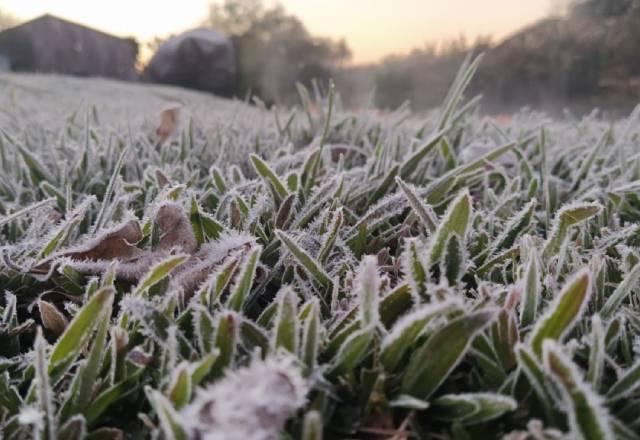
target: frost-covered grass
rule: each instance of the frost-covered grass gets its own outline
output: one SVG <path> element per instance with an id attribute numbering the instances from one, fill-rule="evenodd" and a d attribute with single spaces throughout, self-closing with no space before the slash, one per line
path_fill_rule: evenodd
<path id="1" fill-rule="evenodd" d="M 640 111 L 611 125 L 596 116 L 555 121 L 525 110 L 503 126 L 476 114 L 477 101 L 462 96 L 477 63 L 464 64 L 440 110 L 426 116 L 410 115 L 403 109 L 387 114 L 345 111 L 335 93 L 301 89 L 298 108 L 274 111 L 196 96 L 182 100 L 189 111 L 174 137 L 158 142 L 153 120 L 120 114 L 103 97 L 80 106 L 64 100 L 56 110 L 49 100 L 21 102 L 20 90 L 4 98 L 0 143 L 0 421 L 0 438 L 163 438 L 167 439 L 378 438 L 540 438 L 632 439 L 640 437 L 640 327 L 638 226 L 640 215 Z M 135 101 L 144 88 L 127 91 Z"/>

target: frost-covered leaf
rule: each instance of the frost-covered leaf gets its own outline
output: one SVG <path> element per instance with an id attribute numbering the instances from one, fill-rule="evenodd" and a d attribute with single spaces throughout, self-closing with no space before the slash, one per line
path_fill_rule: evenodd
<path id="1" fill-rule="evenodd" d="M 621 374 L 617 381 L 610 387 L 607 393 L 607 400 L 613 401 L 624 397 L 632 393 L 640 388 L 640 362 L 639 361 Z"/>
<path id="2" fill-rule="evenodd" d="M 453 200 L 444 216 L 441 220 L 436 231 L 433 236 L 431 247 L 430 258 L 432 264 L 439 262 L 444 252 L 446 244 L 451 234 L 457 234 L 463 240 L 465 239 L 471 216 L 472 210 L 472 203 L 471 198 L 468 192 L 463 191 Z"/>
<path id="3" fill-rule="evenodd" d="M 100 369 L 107 343 L 107 338 L 111 320 L 111 308 L 109 307 L 104 309 L 95 319 L 99 321 L 96 333 L 94 337 L 86 360 L 80 364 L 73 383 L 68 397 L 61 411 L 61 417 L 64 419 L 75 413 L 83 413 L 88 406 L 93 396 L 93 388 L 100 375 Z"/>
<path id="4" fill-rule="evenodd" d="M 167 398 L 162 395 L 159 391 L 147 388 L 145 390 L 149 402 L 154 409 L 160 422 L 160 427 L 164 437 L 170 440 L 187 440 L 188 437 L 184 428 L 183 427 L 178 413 Z"/>
<path id="5" fill-rule="evenodd" d="M 284 287 L 278 294 L 277 300 L 278 304 L 274 327 L 274 337 L 273 344 L 274 348 L 282 348 L 292 353 L 296 353 L 298 348 L 298 342 L 299 326 L 297 316 L 297 298 L 295 292 L 289 287 Z"/>
<path id="6" fill-rule="evenodd" d="M 276 233 L 278 237 L 305 270 L 325 288 L 330 288 L 332 285 L 332 281 L 322 267 L 322 265 L 311 256 L 303 249 L 288 235 L 284 231 L 276 230 Z"/>
<path id="7" fill-rule="evenodd" d="M 37 405 L 43 417 L 42 430 L 40 435 L 45 439 L 52 440 L 56 438 L 57 424 L 55 413 L 53 390 L 51 384 L 49 370 L 47 364 L 46 341 L 45 341 L 40 328 L 38 328 L 34 345 L 35 382 L 34 382 Z M 48 364 L 51 365 L 51 359 Z"/>
<path id="8" fill-rule="evenodd" d="M 172 377 L 167 390 L 167 396 L 175 408 L 179 409 L 186 405 L 191 400 L 192 386 L 192 378 L 187 363 L 183 363 L 172 371 Z"/>
<path id="9" fill-rule="evenodd" d="M 227 368 L 233 365 L 234 358 L 238 345 L 240 317 L 231 311 L 221 313 L 217 316 L 215 340 L 215 347 L 220 351 L 213 367 L 212 374 L 219 375 Z"/>
<path id="10" fill-rule="evenodd" d="M 440 304 L 423 305 L 412 312 L 405 315 L 394 325 L 389 333 L 382 339 L 381 346 L 381 361 L 387 372 L 393 372 L 399 365 L 405 354 L 423 332 L 425 328 L 433 319 L 446 315 L 447 312 L 452 310 L 458 305 L 453 301 L 449 300 Z"/>
<path id="11" fill-rule="evenodd" d="M 598 214 L 602 211 L 602 206 L 597 203 L 576 203 L 564 207 L 558 211 L 554 220 L 553 227 L 550 233 L 545 246 L 543 256 L 548 258 L 556 254 L 564 241 L 568 233 L 570 228 L 583 222 Z"/>
<path id="12" fill-rule="evenodd" d="M 338 375 L 353 374 L 353 370 L 358 364 L 369 349 L 375 330 L 372 326 L 355 331 L 348 336 L 341 345 L 340 349 L 335 357 L 331 370 L 333 374 Z"/>
<path id="13" fill-rule="evenodd" d="M 513 398 L 498 394 L 486 393 L 474 393 L 470 394 L 450 394 L 439 397 L 433 401 L 430 413 L 436 418 L 449 421 L 458 421 L 464 425 L 471 425 L 485 422 L 499 417 L 508 412 L 514 411 L 517 407 L 517 403 Z"/>
<path id="14" fill-rule="evenodd" d="M 510 248 L 514 245 L 517 239 L 529 226 L 532 220 L 537 201 L 534 199 L 527 204 L 524 208 L 513 216 L 507 223 L 503 231 L 497 240 L 494 249 Z"/>
<path id="15" fill-rule="evenodd" d="M 48 364 L 48 374 L 57 379 L 69 368 L 86 345 L 95 329 L 100 321 L 96 317 L 103 316 L 110 311 L 114 295 L 114 290 L 110 287 L 105 287 L 96 292 L 82 308 L 78 311 L 56 343 L 51 353 Z"/>
<path id="16" fill-rule="evenodd" d="M 399 177 L 397 177 L 396 182 L 404 193 L 414 212 L 418 217 L 427 231 L 432 232 L 436 230 L 437 224 L 437 218 L 431 207 L 424 203 L 417 191 Z"/>
<path id="17" fill-rule="evenodd" d="M 253 165 L 256 171 L 272 188 L 277 196 L 283 199 L 287 197 L 288 193 L 286 186 L 282 182 L 272 169 L 261 158 L 254 154 L 253 153 L 250 157 Z"/>
<path id="18" fill-rule="evenodd" d="M 401 392 L 422 399 L 428 399 L 447 378 L 451 372 L 462 359 L 475 335 L 486 327 L 496 316 L 496 310 L 485 310 L 458 317 L 432 333 L 424 344 L 413 353 L 404 373 L 401 386 Z"/>
<path id="19" fill-rule="evenodd" d="M 523 296 L 520 311 L 520 324 L 523 326 L 531 325 L 536 319 L 541 298 L 540 264 L 538 255 L 535 249 L 531 249 L 529 255 L 529 259 L 525 268 L 525 272 L 523 280 Z"/>
<path id="20" fill-rule="evenodd" d="M 325 264 L 333 249 L 336 241 L 339 235 L 339 231 L 342 225 L 343 219 L 343 213 L 342 208 L 338 208 L 333 215 L 332 220 L 327 229 L 318 255 L 318 262 L 321 264 Z"/>
<path id="21" fill-rule="evenodd" d="M 567 406 L 566 410 L 572 434 L 575 438 L 594 439 L 614 439 L 610 416 L 604 405 L 603 399 L 593 391 L 583 379 L 578 369 L 561 349 L 557 343 L 551 340 L 546 340 L 543 347 L 543 356 L 546 373 L 553 377 L 562 391 L 563 397 Z"/>
<path id="22" fill-rule="evenodd" d="M 379 322 L 380 278 L 377 267 L 377 258 L 374 256 L 367 256 L 363 258 L 356 277 L 354 288 L 359 302 L 360 320 L 364 327 L 376 327 Z"/>
<path id="23" fill-rule="evenodd" d="M 625 276 L 623 280 L 616 288 L 613 292 L 607 299 L 600 312 L 602 317 L 605 319 L 610 319 L 620 307 L 620 306 L 636 286 L 640 280 L 640 264 L 637 263 Z"/>
<path id="24" fill-rule="evenodd" d="M 598 391 L 601 385 L 605 366 L 605 330 L 601 318 L 597 315 L 593 315 L 591 319 L 590 351 L 589 358 L 589 365 L 586 380 L 590 383 L 594 390 Z"/>
<path id="25" fill-rule="evenodd" d="M 559 340 L 571 330 L 575 324 L 580 318 L 588 303 L 591 290 L 591 276 L 588 269 L 584 269 L 571 278 L 565 285 L 563 289 L 553 302 L 548 305 L 547 309 L 543 315 L 537 322 L 529 338 L 529 342 L 535 354 L 541 357 L 543 344 L 546 339 Z"/>
<path id="26" fill-rule="evenodd" d="M 188 260 L 189 256 L 184 254 L 177 255 L 168 257 L 153 266 L 145 276 L 145 277 L 141 279 L 134 291 L 134 295 L 143 295 L 153 286 L 165 278 L 168 277 L 171 271 Z"/>
<path id="27" fill-rule="evenodd" d="M 304 321 L 303 336 L 300 356 L 307 366 L 309 370 L 313 370 L 316 366 L 318 353 L 319 353 L 322 334 L 321 335 L 322 329 L 320 318 L 319 304 L 317 300 L 312 300 L 310 303 L 310 309 L 307 316 Z"/>
<path id="28" fill-rule="evenodd" d="M 323 440 L 323 427 L 322 423 L 321 414 L 317 411 L 310 411 L 305 415 L 304 420 L 303 434 L 302 439 L 305 440 Z"/>
<path id="29" fill-rule="evenodd" d="M 232 289 L 227 301 L 227 307 L 232 310 L 239 312 L 243 309 L 246 300 L 253 285 L 259 256 L 261 252 L 261 247 L 257 246 L 250 250 L 246 255 L 237 270 L 238 274 L 237 279 Z"/>
<path id="30" fill-rule="evenodd" d="M 465 272 L 466 266 L 465 250 L 464 247 L 465 244 L 457 234 L 453 233 L 449 235 L 449 236 L 445 245 L 443 259 L 442 263 L 444 275 L 449 285 L 454 286 L 458 284 Z"/>

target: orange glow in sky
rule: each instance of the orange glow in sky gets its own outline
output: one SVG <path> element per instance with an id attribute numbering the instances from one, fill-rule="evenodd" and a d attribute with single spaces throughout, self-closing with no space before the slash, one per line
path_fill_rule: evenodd
<path id="1" fill-rule="evenodd" d="M 463 34 L 471 38 L 481 35 L 493 35 L 495 41 L 549 14 L 553 0 L 280 0 L 288 12 L 298 15 L 314 35 L 346 39 L 354 54 L 353 63 L 374 62 L 389 54 L 405 53 L 428 42 L 448 40 Z M 121 36 L 133 36 L 143 43 L 155 36 L 164 36 L 196 26 L 206 17 L 209 0 L 112 0 L 104 1 L 82 0 L 1 0 L 0 8 L 11 13 L 21 19 L 30 19 L 45 13 L 49 13 Z"/>

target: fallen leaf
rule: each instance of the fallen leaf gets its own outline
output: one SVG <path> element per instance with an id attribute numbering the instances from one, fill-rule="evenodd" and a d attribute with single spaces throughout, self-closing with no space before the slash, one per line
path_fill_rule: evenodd
<path id="1" fill-rule="evenodd" d="M 161 120 L 160 124 L 156 130 L 156 134 L 157 134 L 161 142 L 165 141 L 175 133 L 178 125 L 179 107 L 171 107 L 163 110 L 160 115 Z"/>

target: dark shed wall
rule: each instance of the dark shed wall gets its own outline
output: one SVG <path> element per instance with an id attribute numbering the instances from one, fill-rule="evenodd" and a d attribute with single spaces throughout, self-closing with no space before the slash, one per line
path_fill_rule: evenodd
<path id="1" fill-rule="evenodd" d="M 7 30 L 0 33 L 0 54 L 9 60 L 11 69 L 17 71 L 35 71 L 36 62 L 33 44 L 29 30 L 23 27 L 18 27 L 13 29 Z"/>
<path id="2" fill-rule="evenodd" d="M 35 71 L 47 73 L 59 73 L 83 76 L 100 76 L 130 80 L 136 78 L 135 63 L 138 49 L 135 41 L 119 38 L 73 23 L 50 16 L 45 16 L 0 34 L 0 52 L 4 50 L 9 53 L 13 70 Z M 6 50 L 7 45 L 12 45 L 15 47 Z"/>

